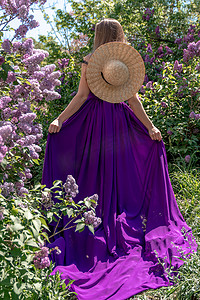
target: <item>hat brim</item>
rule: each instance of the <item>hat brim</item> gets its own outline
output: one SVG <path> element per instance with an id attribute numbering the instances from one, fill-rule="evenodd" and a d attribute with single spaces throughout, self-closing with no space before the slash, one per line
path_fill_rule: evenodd
<path id="1" fill-rule="evenodd" d="M 121 42 L 110 42 L 102 45 L 97 48 L 91 56 L 89 60 L 86 72 L 86 77 L 88 85 L 91 91 L 99 98 L 103 100 L 108 102 L 117 103 L 122 102 L 131 98 L 134 94 L 138 92 L 142 85 L 144 81 L 145 73 L 145 67 L 144 62 L 141 56 L 136 49 L 129 45 L 125 43 Z M 122 85 L 118 86 L 113 86 L 109 84 L 102 78 L 101 73 L 105 64 L 112 59 L 117 59 L 124 63 L 128 67 L 129 73 L 129 77 L 126 83 Z"/>

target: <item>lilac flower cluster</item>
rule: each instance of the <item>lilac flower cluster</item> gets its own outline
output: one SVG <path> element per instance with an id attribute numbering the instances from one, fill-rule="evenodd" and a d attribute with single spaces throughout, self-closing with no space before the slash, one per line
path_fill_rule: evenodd
<path id="1" fill-rule="evenodd" d="M 157 50 L 158 58 L 161 58 L 165 56 L 165 55 L 169 55 L 173 53 L 173 51 L 167 46 L 165 46 L 165 52 L 163 47 L 161 44 Z"/>
<path id="2" fill-rule="evenodd" d="M 84 220 L 85 224 L 91 224 L 95 227 L 99 226 L 100 223 L 101 225 L 102 220 L 101 222 L 101 218 L 97 217 L 96 216 L 94 211 L 93 210 L 89 210 L 91 211 L 84 212 L 83 217 L 84 215 Z"/>
<path id="3" fill-rule="evenodd" d="M 11 182 L 3 182 L 5 183 L 0 185 L 1 190 L 1 194 L 5 197 L 7 197 L 12 193 L 15 191 L 14 184 Z"/>
<path id="4" fill-rule="evenodd" d="M 35 268 L 39 269 L 43 269 L 50 266 L 50 261 L 48 256 L 49 254 L 49 248 L 45 247 L 42 247 L 40 251 L 36 253 L 36 254 L 33 259 L 33 262 L 35 266 Z"/>
<path id="5" fill-rule="evenodd" d="M 94 200 L 95 202 L 96 203 L 92 202 L 91 203 L 92 207 L 96 208 L 98 204 L 98 195 L 96 194 L 93 195 L 87 198 L 87 200 Z"/>
<path id="6" fill-rule="evenodd" d="M 60 69 L 63 69 L 68 66 L 69 60 L 70 59 L 62 58 L 64 59 L 59 60 L 61 59 L 58 59 L 58 64 Z"/>
<path id="7" fill-rule="evenodd" d="M 168 135 L 172 135 L 174 133 L 170 130 L 168 130 L 167 133 Z"/>
<path id="8" fill-rule="evenodd" d="M 42 1 L 34 0 L 26 0 L 28 1 L 21 0 L 23 1 L 15 0 L 1 0 L 0 3 L 0 7 L 2 11 L 5 22 L 4 21 L 3 26 L 6 22 L 9 23 L 9 19 L 8 17 L 12 18 L 12 19 L 16 17 L 20 20 L 22 24 L 15 30 L 15 34 L 14 37 L 16 38 L 20 38 L 25 37 L 26 34 L 29 29 L 32 29 L 40 25 L 39 24 L 36 20 L 32 19 L 35 17 L 33 15 L 29 15 L 30 8 L 32 4 L 37 3 L 43 4 L 47 1 L 45 0 L 40 0 Z"/>
<path id="9" fill-rule="evenodd" d="M 172 70 L 177 71 L 180 73 L 182 72 L 182 64 L 179 64 L 178 60 L 176 60 L 174 64 L 174 69 Z"/>
<path id="10" fill-rule="evenodd" d="M 191 113 L 190 111 L 189 118 L 192 118 L 196 120 L 200 119 L 200 114 L 193 113 L 195 112 L 193 110 Z"/>
<path id="11" fill-rule="evenodd" d="M 190 155 L 186 155 L 185 158 L 185 160 L 188 164 L 191 158 Z"/>
<path id="12" fill-rule="evenodd" d="M 200 55 L 200 40 L 196 42 L 197 43 L 193 42 L 188 44 L 187 49 L 182 50 L 184 51 L 183 56 L 183 61 L 188 63 L 189 59 L 193 59 L 195 56 L 199 57 Z"/>
<path id="13" fill-rule="evenodd" d="M 156 36 L 159 38 L 160 38 L 161 34 L 160 35 L 160 30 L 159 26 L 156 26 L 155 31 Z"/>
<path id="14" fill-rule="evenodd" d="M 52 196 L 50 192 L 48 192 L 46 196 L 43 192 L 42 195 L 42 204 L 46 210 L 49 210 L 54 204 L 54 200 L 53 202 Z"/>
<path id="15" fill-rule="evenodd" d="M 21 152 L 22 169 L 18 173 L 20 180 L 13 185 L 18 195 L 22 196 L 29 191 L 24 186 L 24 181 L 32 177 L 29 167 L 33 166 L 29 158 L 36 159 L 40 158 L 38 153 L 42 150 L 39 145 L 39 141 L 43 136 L 42 129 L 42 125 L 35 122 L 36 114 L 32 112 L 30 100 L 40 101 L 46 96 L 46 100 L 60 98 L 60 95 L 54 91 L 55 86 L 61 84 L 58 79 L 60 75 L 60 71 L 54 72 L 56 65 L 48 65 L 40 69 L 39 63 L 49 54 L 45 51 L 35 50 L 32 39 L 28 39 L 23 42 L 16 41 L 12 44 L 7 40 L 4 41 L 2 45 L 5 52 L 14 54 L 17 57 L 22 57 L 21 63 L 28 69 L 25 72 L 20 70 L 19 66 L 14 66 L 15 72 L 9 72 L 8 77 L 6 81 L 0 80 L 0 88 L 5 91 L 5 85 L 9 91 L 9 95 L 6 95 L 0 98 L 0 113 L 2 121 L 0 121 L 0 164 L 4 158 L 8 153 L 7 165 L 7 169 L 12 171 L 14 162 L 14 157 L 16 150 Z M 8 190 L 8 193 L 5 192 L 8 187 L 7 182 L 14 180 L 9 177 L 3 179 L 2 187 L 4 194 L 8 196 L 11 191 L 11 186 Z M 13 81 L 16 81 L 17 76 L 25 78 L 30 84 L 25 83 L 13 85 Z M 29 152 L 28 152 L 23 148 L 28 148 Z M 11 177 L 13 172 L 9 172 Z M 5 57 L 6 60 L 7 53 Z"/>
<path id="16" fill-rule="evenodd" d="M 63 186 L 64 186 L 64 187 L 66 194 L 66 198 L 68 201 L 72 201 L 72 198 L 75 198 L 78 193 L 79 193 L 78 186 L 76 183 L 76 182 L 72 175 L 68 175 L 66 181 Z"/>
<path id="17" fill-rule="evenodd" d="M 164 108 L 168 107 L 167 103 L 163 101 L 162 100 L 161 105 L 163 108 Z"/>
<path id="18" fill-rule="evenodd" d="M 149 21 L 150 17 L 154 14 L 154 9 L 150 10 L 152 9 L 146 8 L 143 17 L 142 15 L 143 20 L 145 20 Z"/>

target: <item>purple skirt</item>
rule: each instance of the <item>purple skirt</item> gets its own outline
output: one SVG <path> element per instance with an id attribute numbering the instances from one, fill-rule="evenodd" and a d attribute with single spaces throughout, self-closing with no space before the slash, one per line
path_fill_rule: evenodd
<path id="1" fill-rule="evenodd" d="M 71 280 L 75 280 L 70 289 L 78 294 L 78 299 L 83 300 L 105 299 L 124 300 L 138 293 L 148 289 L 153 289 L 174 284 L 166 275 L 165 268 L 171 266 L 175 272 L 185 261 L 179 259 L 181 250 L 189 254 L 192 250 L 197 251 L 197 244 L 190 228 L 186 223 L 178 207 L 170 181 L 165 147 L 163 141 L 151 140 L 147 129 L 124 102 L 118 103 L 111 103 L 103 101 L 90 92 L 87 99 L 77 112 L 64 122 L 61 129 L 58 133 L 48 133 L 42 179 L 41 183 L 51 188 L 54 180 L 58 179 L 65 182 L 68 175 L 73 175 L 79 187 L 79 195 L 73 200 L 78 201 L 94 194 L 98 194 L 99 198 L 95 214 L 102 219 L 102 223 L 95 229 L 95 235 L 91 233 L 87 227 L 81 232 L 76 231 L 72 228 L 51 238 L 50 243 L 46 245 L 50 248 L 58 246 L 62 253 L 58 255 L 53 251 L 49 257 L 55 264 L 52 275 L 59 271 L 62 279 Z M 60 222 L 58 229 L 62 228 L 68 222 L 68 217 L 64 216 Z M 52 232 L 57 224 L 53 220 L 49 226 Z M 164 267 L 158 263 L 154 250 L 156 251 Z"/>

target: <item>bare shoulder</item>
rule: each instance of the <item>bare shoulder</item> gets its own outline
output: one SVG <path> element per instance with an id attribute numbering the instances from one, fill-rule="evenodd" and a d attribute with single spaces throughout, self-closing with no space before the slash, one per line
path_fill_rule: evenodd
<path id="1" fill-rule="evenodd" d="M 93 53 L 89 53 L 88 55 L 84 57 L 84 61 L 85 60 L 88 62 L 92 54 Z"/>

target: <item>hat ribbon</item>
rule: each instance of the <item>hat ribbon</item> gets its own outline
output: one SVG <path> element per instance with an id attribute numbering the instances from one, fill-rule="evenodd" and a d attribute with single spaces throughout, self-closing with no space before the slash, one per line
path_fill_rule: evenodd
<path id="1" fill-rule="evenodd" d="M 106 82 L 107 83 L 111 85 L 113 85 L 109 83 L 109 81 L 108 83 L 104 77 L 102 72 L 101 71 L 101 75 Z"/>

